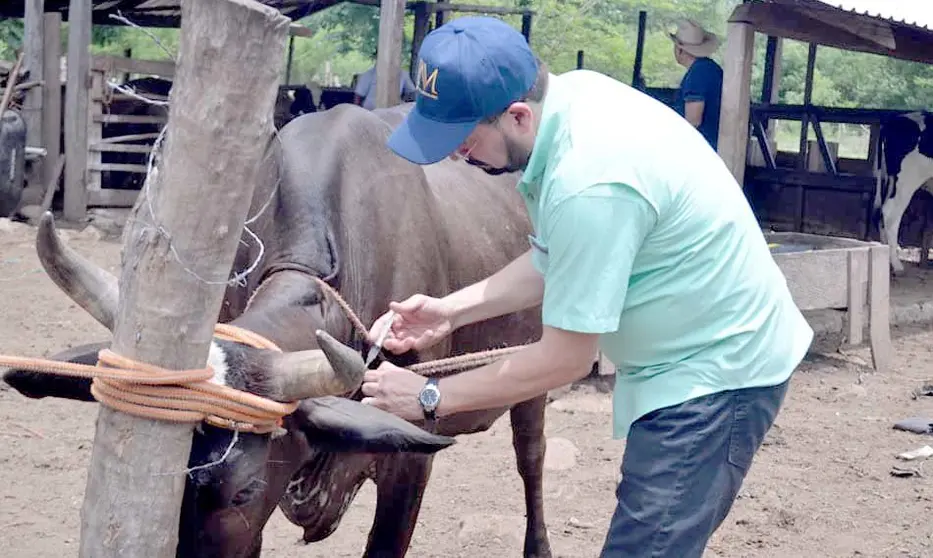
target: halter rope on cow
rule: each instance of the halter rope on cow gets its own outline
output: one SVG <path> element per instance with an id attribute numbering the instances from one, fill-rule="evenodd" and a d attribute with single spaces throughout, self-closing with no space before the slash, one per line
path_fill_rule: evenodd
<path id="1" fill-rule="evenodd" d="M 212 425 L 232 430 L 262 434 L 276 432 L 281 428 L 282 418 L 294 412 L 298 402 L 284 403 L 211 382 L 215 371 L 209 366 L 202 369 L 173 371 L 126 358 L 108 349 L 99 352 L 97 366 L 35 358 L 0 355 L 0 365 L 34 372 L 92 379 L 91 393 L 99 403 L 125 413 L 147 418 L 177 422 L 206 422 Z M 472 353 L 414 364 L 408 368 L 425 376 L 454 372 L 485 365 L 518 350 L 523 346 L 517 346 Z M 320 329 L 316 334 L 320 347 L 330 361 L 338 361 L 353 372 L 343 379 L 342 387 L 349 391 L 360 386 L 365 368 L 361 357 Z M 276 344 L 255 332 L 227 324 L 216 324 L 214 331 L 216 337 L 245 344 L 255 348 L 282 352 Z M 358 333 L 365 338 L 368 330 L 351 307 L 335 289 L 319 278 L 315 278 L 322 289 L 334 298 Z M 331 381 L 342 381 L 334 376 Z"/>

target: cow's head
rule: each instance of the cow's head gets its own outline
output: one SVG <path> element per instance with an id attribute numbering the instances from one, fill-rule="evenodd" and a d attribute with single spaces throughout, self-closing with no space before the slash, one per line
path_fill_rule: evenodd
<path id="1" fill-rule="evenodd" d="M 260 544 L 262 527 L 277 504 L 290 474 L 276 474 L 276 468 L 293 472 L 318 451 L 365 454 L 395 452 L 434 453 L 454 443 L 455 439 L 431 434 L 402 419 L 344 396 L 359 386 L 363 365 L 360 355 L 319 332 L 319 348 L 292 353 L 265 350 L 214 338 L 207 361 L 215 371 L 214 382 L 283 402 L 301 401 L 296 411 L 284 419 L 284 433 L 264 434 L 239 433 L 205 424 L 196 427 L 189 460 L 179 537 L 178 556 L 251 556 L 254 545 Z M 64 292 L 112 332 L 119 301 L 118 280 L 58 241 L 50 213 L 41 218 L 36 246 L 45 271 Z M 5 372 L 4 381 L 25 395 L 36 398 L 53 396 L 92 401 L 87 380 L 37 374 L 19 369 Z M 108 344 L 100 343 L 76 348 L 51 357 L 56 360 L 94 364 L 97 352 Z M 269 462 L 274 443 L 276 463 Z"/>

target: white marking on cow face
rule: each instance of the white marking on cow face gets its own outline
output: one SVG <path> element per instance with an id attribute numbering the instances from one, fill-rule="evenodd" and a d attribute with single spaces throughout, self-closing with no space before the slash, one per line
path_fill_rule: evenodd
<path id="1" fill-rule="evenodd" d="M 210 346 L 207 364 L 214 370 L 214 375 L 209 381 L 218 385 L 226 385 L 226 379 L 228 371 L 227 358 L 222 348 L 212 341 Z"/>

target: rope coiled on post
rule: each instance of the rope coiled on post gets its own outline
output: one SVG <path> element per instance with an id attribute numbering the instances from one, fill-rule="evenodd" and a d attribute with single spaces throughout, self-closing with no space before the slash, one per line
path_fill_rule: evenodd
<path id="1" fill-rule="evenodd" d="M 0 365 L 37 372 L 92 379 L 91 393 L 98 402 L 116 410 L 136 416 L 173 422 L 202 422 L 228 429 L 262 434 L 276 431 L 281 427 L 282 419 L 297 408 L 298 402 L 282 403 L 229 387 L 212 383 L 214 372 L 209 366 L 202 369 L 182 370 L 170 370 L 126 358 L 108 349 L 99 352 L 97 366 L 25 357 L 0 356 Z M 218 338 L 246 344 L 255 348 L 282 351 L 273 342 L 253 332 L 227 324 L 216 324 L 214 332 Z"/>
<path id="2" fill-rule="evenodd" d="M 297 408 L 298 402 L 284 403 L 211 382 L 215 371 L 209 366 L 201 369 L 171 370 L 140 362 L 120 355 L 109 349 L 99 351 L 97 366 L 35 358 L 0 355 L 0 366 L 56 375 L 92 379 L 91 393 L 98 402 L 116 410 L 139 417 L 175 422 L 203 422 L 226 429 L 262 434 L 281 431 L 282 419 Z M 483 351 L 414 364 L 407 368 L 424 376 L 443 375 L 488 364 L 521 349 L 524 345 Z M 214 337 L 266 350 L 282 351 L 274 342 L 254 332 L 228 324 L 215 324 Z M 339 305 L 358 334 L 365 339 L 369 332 L 356 313 L 336 290 L 319 277 L 313 278 Z"/>

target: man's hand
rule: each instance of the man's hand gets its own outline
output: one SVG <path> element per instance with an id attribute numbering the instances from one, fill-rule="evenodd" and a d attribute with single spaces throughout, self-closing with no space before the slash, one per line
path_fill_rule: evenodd
<path id="1" fill-rule="evenodd" d="M 391 302 L 389 308 L 396 313 L 390 330 L 383 344 L 384 349 L 396 354 L 400 354 L 410 350 L 422 350 L 432 346 L 444 339 L 454 329 L 452 323 L 455 312 L 454 308 L 443 300 L 420 294 L 416 294 L 402 302 Z M 370 342 L 376 342 L 380 333 L 384 330 L 386 321 L 390 318 L 388 312 L 375 321 L 369 332 Z"/>
<path id="2" fill-rule="evenodd" d="M 418 395 L 427 381 L 425 377 L 405 369 L 396 366 L 386 361 L 374 370 L 367 370 L 363 378 L 362 391 L 364 396 L 362 403 L 379 408 L 409 421 L 419 420 L 424 417 L 423 411 L 418 401 Z"/>

